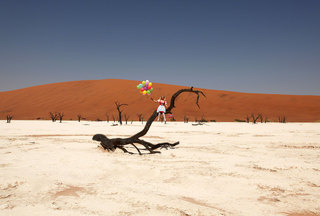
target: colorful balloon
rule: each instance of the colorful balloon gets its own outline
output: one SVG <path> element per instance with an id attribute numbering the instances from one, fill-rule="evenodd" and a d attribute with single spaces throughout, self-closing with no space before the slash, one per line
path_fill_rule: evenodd
<path id="1" fill-rule="evenodd" d="M 135 87 L 137 87 L 137 89 L 139 89 L 141 94 L 146 95 L 146 94 L 150 95 L 151 93 L 152 90 L 153 92 L 152 83 L 148 80 L 144 80 L 146 81 L 143 81 Z"/>

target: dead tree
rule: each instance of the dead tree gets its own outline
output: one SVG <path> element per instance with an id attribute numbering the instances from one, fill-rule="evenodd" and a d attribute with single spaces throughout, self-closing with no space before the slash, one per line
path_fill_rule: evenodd
<path id="1" fill-rule="evenodd" d="M 127 124 L 127 122 L 129 118 L 130 117 L 126 114 L 124 114 L 124 116 L 126 124 Z"/>
<path id="2" fill-rule="evenodd" d="M 9 114 L 7 116 L 6 115 L 7 123 L 11 123 L 11 121 L 13 117 L 13 115 Z"/>
<path id="3" fill-rule="evenodd" d="M 150 154 L 159 153 L 161 151 L 154 151 L 159 148 L 164 148 L 173 147 L 179 144 L 179 142 L 171 143 L 166 142 L 157 144 L 153 144 L 143 140 L 139 138 L 143 136 L 147 133 L 157 116 L 157 111 L 155 110 L 149 118 L 146 123 L 145 127 L 141 131 L 134 135 L 128 138 L 114 138 L 110 139 L 106 137 L 106 136 L 102 134 L 98 134 L 94 135 L 92 139 L 96 141 L 99 141 L 101 146 L 106 150 L 114 152 L 116 148 L 122 149 L 121 150 L 126 153 L 133 154 L 133 153 L 128 151 L 124 146 L 127 145 L 132 145 L 138 152 L 141 156 L 141 151 L 134 143 L 140 144 L 145 147 L 145 149 L 149 151 Z M 203 92 L 198 90 L 194 90 L 192 86 L 190 89 L 181 89 L 172 95 L 170 102 L 170 106 L 167 108 L 166 113 L 172 114 L 171 111 L 175 106 L 175 100 L 180 94 L 185 92 L 189 92 L 193 93 L 197 95 L 196 104 L 200 109 L 200 107 L 198 103 L 200 95 L 205 96 Z"/>
<path id="4" fill-rule="evenodd" d="M 137 114 L 138 120 L 139 121 L 141 121 L 143 125 L 143 116 L 142 114 Z"/>
<path id="5" fill-rule="evenodd" d="M 112 115 L 113 122 L 115 123 L 115 117 L 116 116 Z"/>
<path id="6" fill-rule="evenodd" d="M 251 114 L 252 119 L 254 124 L 256 124 L 257 121 L 261 114 L 259 114 L 256 116 L 253 114 Z"/>
<path id="7" fill-rule="evenodd" d="M 81 114 L 78 114 L 77 116 L 78 122 L 80 122 L 82 118 Z"/>
<path id="8" fill-rule="evenodd" d="M 269 121 L 267 116 L 265 116 L 264 123 L 267 123 Z"/>
<path id="9" fill-rule="evenodd" d="M 60 123 L 61 123 L 64 116 L 64 113 L 63 112 L 59 112 L 58 115 Z"/>
<path id="10" fill-rule="evenodd" d="M 188 123 L 189 118 L 185 115 L 184 116 L 184 123 Z"/>
<path id="11" fill-rule="evenodd" d="M 279 123 L 286 123 L 286 117 L 284 116 L 280 116 L 278 117 Z"/>
<path id="12" fill-rule="evenodd" d="M 138 120 L 139 121 L 141 121 L 142 117 L 142 114 L 137 114 Z"/>
<path id="13" fill-rule="evenodd" d="M 118 119 L 121 126 L 122 124 L 122 111 L 120 109 L 121 106 L 128 106 L 128 104 L 120 104 L 120 103 L 116 101 L 115 104 L 119 115 L 119 119 Z"/>
<path id="14" fill-rule="evenodd" d="M 108 124 L 109 122 L 109 117 L 108 113 L 106 113 L 106 118 Z"/>
<path id="15" fill-rule="evenodd" d="M 57 120 L 58 116 L 59 115 L 55 112 L 56 113 L 49 112 L 50 117 L 53 123 L 54 122 Z"/>
<path id="16" fill-rule="evenodd" d="M 250 122 L 250 118 L 248 114 L 246 117 L 246 122 L 249 123 Z"/>
<path id="17" fill-rule="evenodd" d="M 261 113 L 259 116 L 259 119 L 262 124 L 263 122 L 263 117 Z"/>

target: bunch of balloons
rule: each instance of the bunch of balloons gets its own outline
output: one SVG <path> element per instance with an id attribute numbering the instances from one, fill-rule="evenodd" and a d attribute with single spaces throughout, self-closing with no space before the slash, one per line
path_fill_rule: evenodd
<path id="1" fill-rule="evenodd" d="M 142 81 L 138 86 L 137 84 L 137 89 L 139 89 L 141 94 L 146 95 L 146 94 L 150 95 L 153 90 L 154 89 L 150 86 L 152 86 L 152 82 L 149 82 L 149 80 L 145 80 L 147 81 Z"/>

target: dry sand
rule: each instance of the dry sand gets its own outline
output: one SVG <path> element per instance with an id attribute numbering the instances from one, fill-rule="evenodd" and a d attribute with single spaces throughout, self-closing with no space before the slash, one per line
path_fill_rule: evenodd
<path id="1" fill-rule="evenodd" d="M 110 137 L 123 137 L 131 135 L 142 129 L 141 123 L 112 127 L 111 123 L 83 121 L 79 123 L 70 121 L 55 123 L 47 121 L 13 121 L 9 124 L 0 121 L 0 215 L 28 216 L 33 215 L 71 216 L 76 215 L 94 216 L 131 215 L 241 215 L 245 216 L 270 215 L 315 216 L 320 214 L 320 123 L 290 123 L 284 124 L 274 123 L 264 124 L 230 123 L 211 123 L 201 126 L 194 126 L 178 122 L 170 122 L 166 125 L 155 122 L 144 139 L 155 143 L 165 141 L 174 142 L 179 140 L 181 143 L 176 149 L 162 150 L 162 154 L 149 155 L 125 154 L 120 151 L 109 153 L 98 148 L 98 143 L 91 140 L 93 134 L 102 133 Z"/>

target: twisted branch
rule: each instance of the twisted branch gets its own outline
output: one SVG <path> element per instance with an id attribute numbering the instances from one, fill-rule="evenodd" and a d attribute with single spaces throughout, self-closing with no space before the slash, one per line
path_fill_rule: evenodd
<path id="1" fill-rule="evenodd" d="M 105 149 L 113 152 L 117 148 L 123 150 L 123 152 L 132 154 L 133 153 L 128 151 L 123 147 L 126 145 L 132 145 L 138 152 L 141 156 L 140 150 L 133 144 L 136 143 L 143 145 L 150 154 L 156 153 L 160 153 L 160 151 L 154 151 L 155 149 L 173 147 L 179 144 L 179 141 L 172 144 L 167 142 L 155 144 L 139 139 L 139 138 L 143 136 L 147 133 L 156 117 L 157 117 L 157 111 L 155 110 L 149 118 L 145 126 L 141 131 L 134 135 L 128 138 L 120 138 L 108 139 L 105 135 L 99 134 L 94 135 L 92 139 L 100 142 L 101 146 Z M 199 103 L 198 105 L 200 95 L 205 96 L 203 92 L 199 90 L 194 90 L 192 86 L 190 89 L 181 89 L 172 95 L 169 106 L 165 112 L 170 113 L 175 107 L 175 101 L 180 94 L 186 92 L 193 93 L 197 95 L 196 104 L 200 109 Z M 119 112 L 121 112 L 119 108 L 123 105 L 128 105 L 126 104 L 120 104 L 116 102 L 116 105 Z"/>

